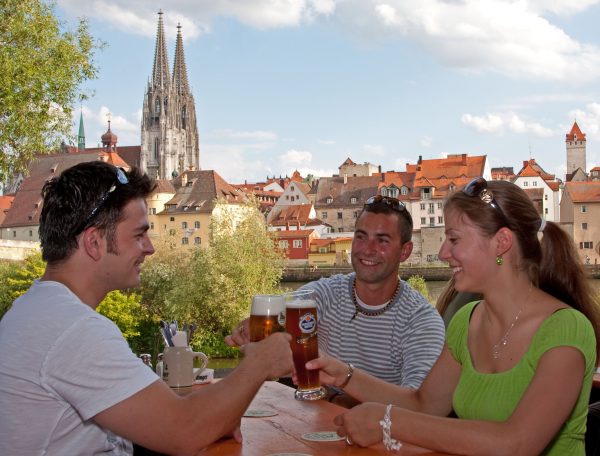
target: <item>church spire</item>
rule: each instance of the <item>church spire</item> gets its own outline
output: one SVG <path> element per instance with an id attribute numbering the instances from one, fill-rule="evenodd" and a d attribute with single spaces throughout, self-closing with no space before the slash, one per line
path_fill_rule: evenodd
<path id="1" fill-rule="evenodd" d="M 173 71 L 173 84 L 176 90 L 176 93 L 184 95 L 189 93 L 189 87 L 187 75 L 187 68 L 186 68 L 181 30 L 181 25 L 178 23 L 177 30 L 178 28 L 176 43 L 174 64 Z"/>
<path id="2" fill-rule="evenodd" d="M 166 43 L 164 31 L 164 27 L 162 15 L 164 14 L 161 9 L 158 13 L 159 17 L 156 40 L 152 83 L 154 87 L 167 87 L 169 83 L 170 78 L 168 61 Z"/>
<path id="3" fill-rule="evenodd" d="M 85 148 L 85 136 L 83 119 L 82 110 L 80 113 L 79 131 L 78 134 L 78 151 L 83 151 Z"/>

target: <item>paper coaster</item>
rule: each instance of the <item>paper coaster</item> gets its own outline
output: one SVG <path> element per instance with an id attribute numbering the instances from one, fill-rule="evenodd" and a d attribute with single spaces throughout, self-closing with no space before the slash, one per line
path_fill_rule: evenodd
<path id="1" fill-rule="evenodd" d="M 321 432 L 314 432 L 302 434 L 301 437 L 306 440 L 313 441 L 337 441 L 342 440 L 345 438 L 340 436 L 334 431 L 323 431 Z"/>
<path id="2" fill-rule="evenodd" d="M 243 417 L 268 417 L 275 416 L 279 413 L 273 410 L 263 410 L 249 409 L 244 413 Z"/>

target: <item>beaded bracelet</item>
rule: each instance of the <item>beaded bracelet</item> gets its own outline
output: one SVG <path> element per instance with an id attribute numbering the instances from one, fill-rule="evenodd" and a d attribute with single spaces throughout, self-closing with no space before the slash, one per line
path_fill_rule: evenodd
<path id="1" fill-rule="evenodd" d="M 395 439 L 391 437 L 391 426 L 392 424 L 390 414 L 392 408 L 392 404 L 388 404 L 386 408 L 385 413 L 383 419 L 378 423 L 381 425 L 383 434 L 383 443 L 387 451 L 397 451 L 401 448 L 402 444 Z"/>

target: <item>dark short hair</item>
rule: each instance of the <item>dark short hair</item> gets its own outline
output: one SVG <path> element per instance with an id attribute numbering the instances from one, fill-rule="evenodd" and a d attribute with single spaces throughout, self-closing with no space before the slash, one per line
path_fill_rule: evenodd
<path id="1" fill-rule="evenodd" d="M 385 200 L 391 200 L 398 201 L 394 198 L 388 197 L 379 197 L 372 202 L 364 205 L 356 220 L 355 229 L 360 218 L 364 212 L 376 213 L 380 213 L 388 215 L 395 215 L 398 221 L 398 226 L 402 244 L 412 240 L 413 222 L 412 217 L 410 213 L 403 203 L 399 202 L 400 206 L 398 207 L 386 203 Z M 374 198 L 370 198 L 371 201 Z"/>
<path id="2" fill-rule="evenodd" d="M 77 247 L 77 237 L 84 229 L 93 226 L 105 232 L 109 252 L 116 252 L 115 232 L 117 223 L 122 219 L 122 208 L 134 199 L 145 198 L 154 190 L 156 183 L 137 168 L 133 168 L 126 174 L 128 182 L 122 185 L 117 179 L 117 167 L 101 161 L 92 161 L 78 164 L 65 170 L 58 176 L 47 181 L 42 188 L 43 205 L 40 218 L 39 234 L 43 259 L 49 263 L 56 263 L 67 259 Z M 114 191 L 109 190 L 116 185 Z"/>

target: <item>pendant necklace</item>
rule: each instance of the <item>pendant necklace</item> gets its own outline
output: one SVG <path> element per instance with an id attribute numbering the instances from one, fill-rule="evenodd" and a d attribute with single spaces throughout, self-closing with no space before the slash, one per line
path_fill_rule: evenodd
<path id="1" fill-rule="evenodd" d="M 526 301 L 524 303 L 518 312 L 507 330 L 503 336 L 498 343 L 494 344 L 492 351 L 492 355 L 493 359 L 497 359 L 501 357 L 501 353 L 507 345 L 509 340 L 509 334 L 516 324 L 521 314 L 529 300 L 532 290 L 533 284 L 530 284 L 530 286 Z"/>
<path id="2" fill-rule="evenodd" d="M 397 287 L 393 295 L 386 305 L 379 309 L 375 310 L 369 310 L 359 305 L 357 300 L 356 285 L 356 277 L 353 282 L 352 291 L 352 297 L 355 308 L 355 311 L 350 321 L 353 321 L 357 316 L 360 313 L 366 316 L 377 316 L 382 314 L 388 310 L 393 304 L 398 294 L 401 287 L 401 282 L 399 279 Z"/>

